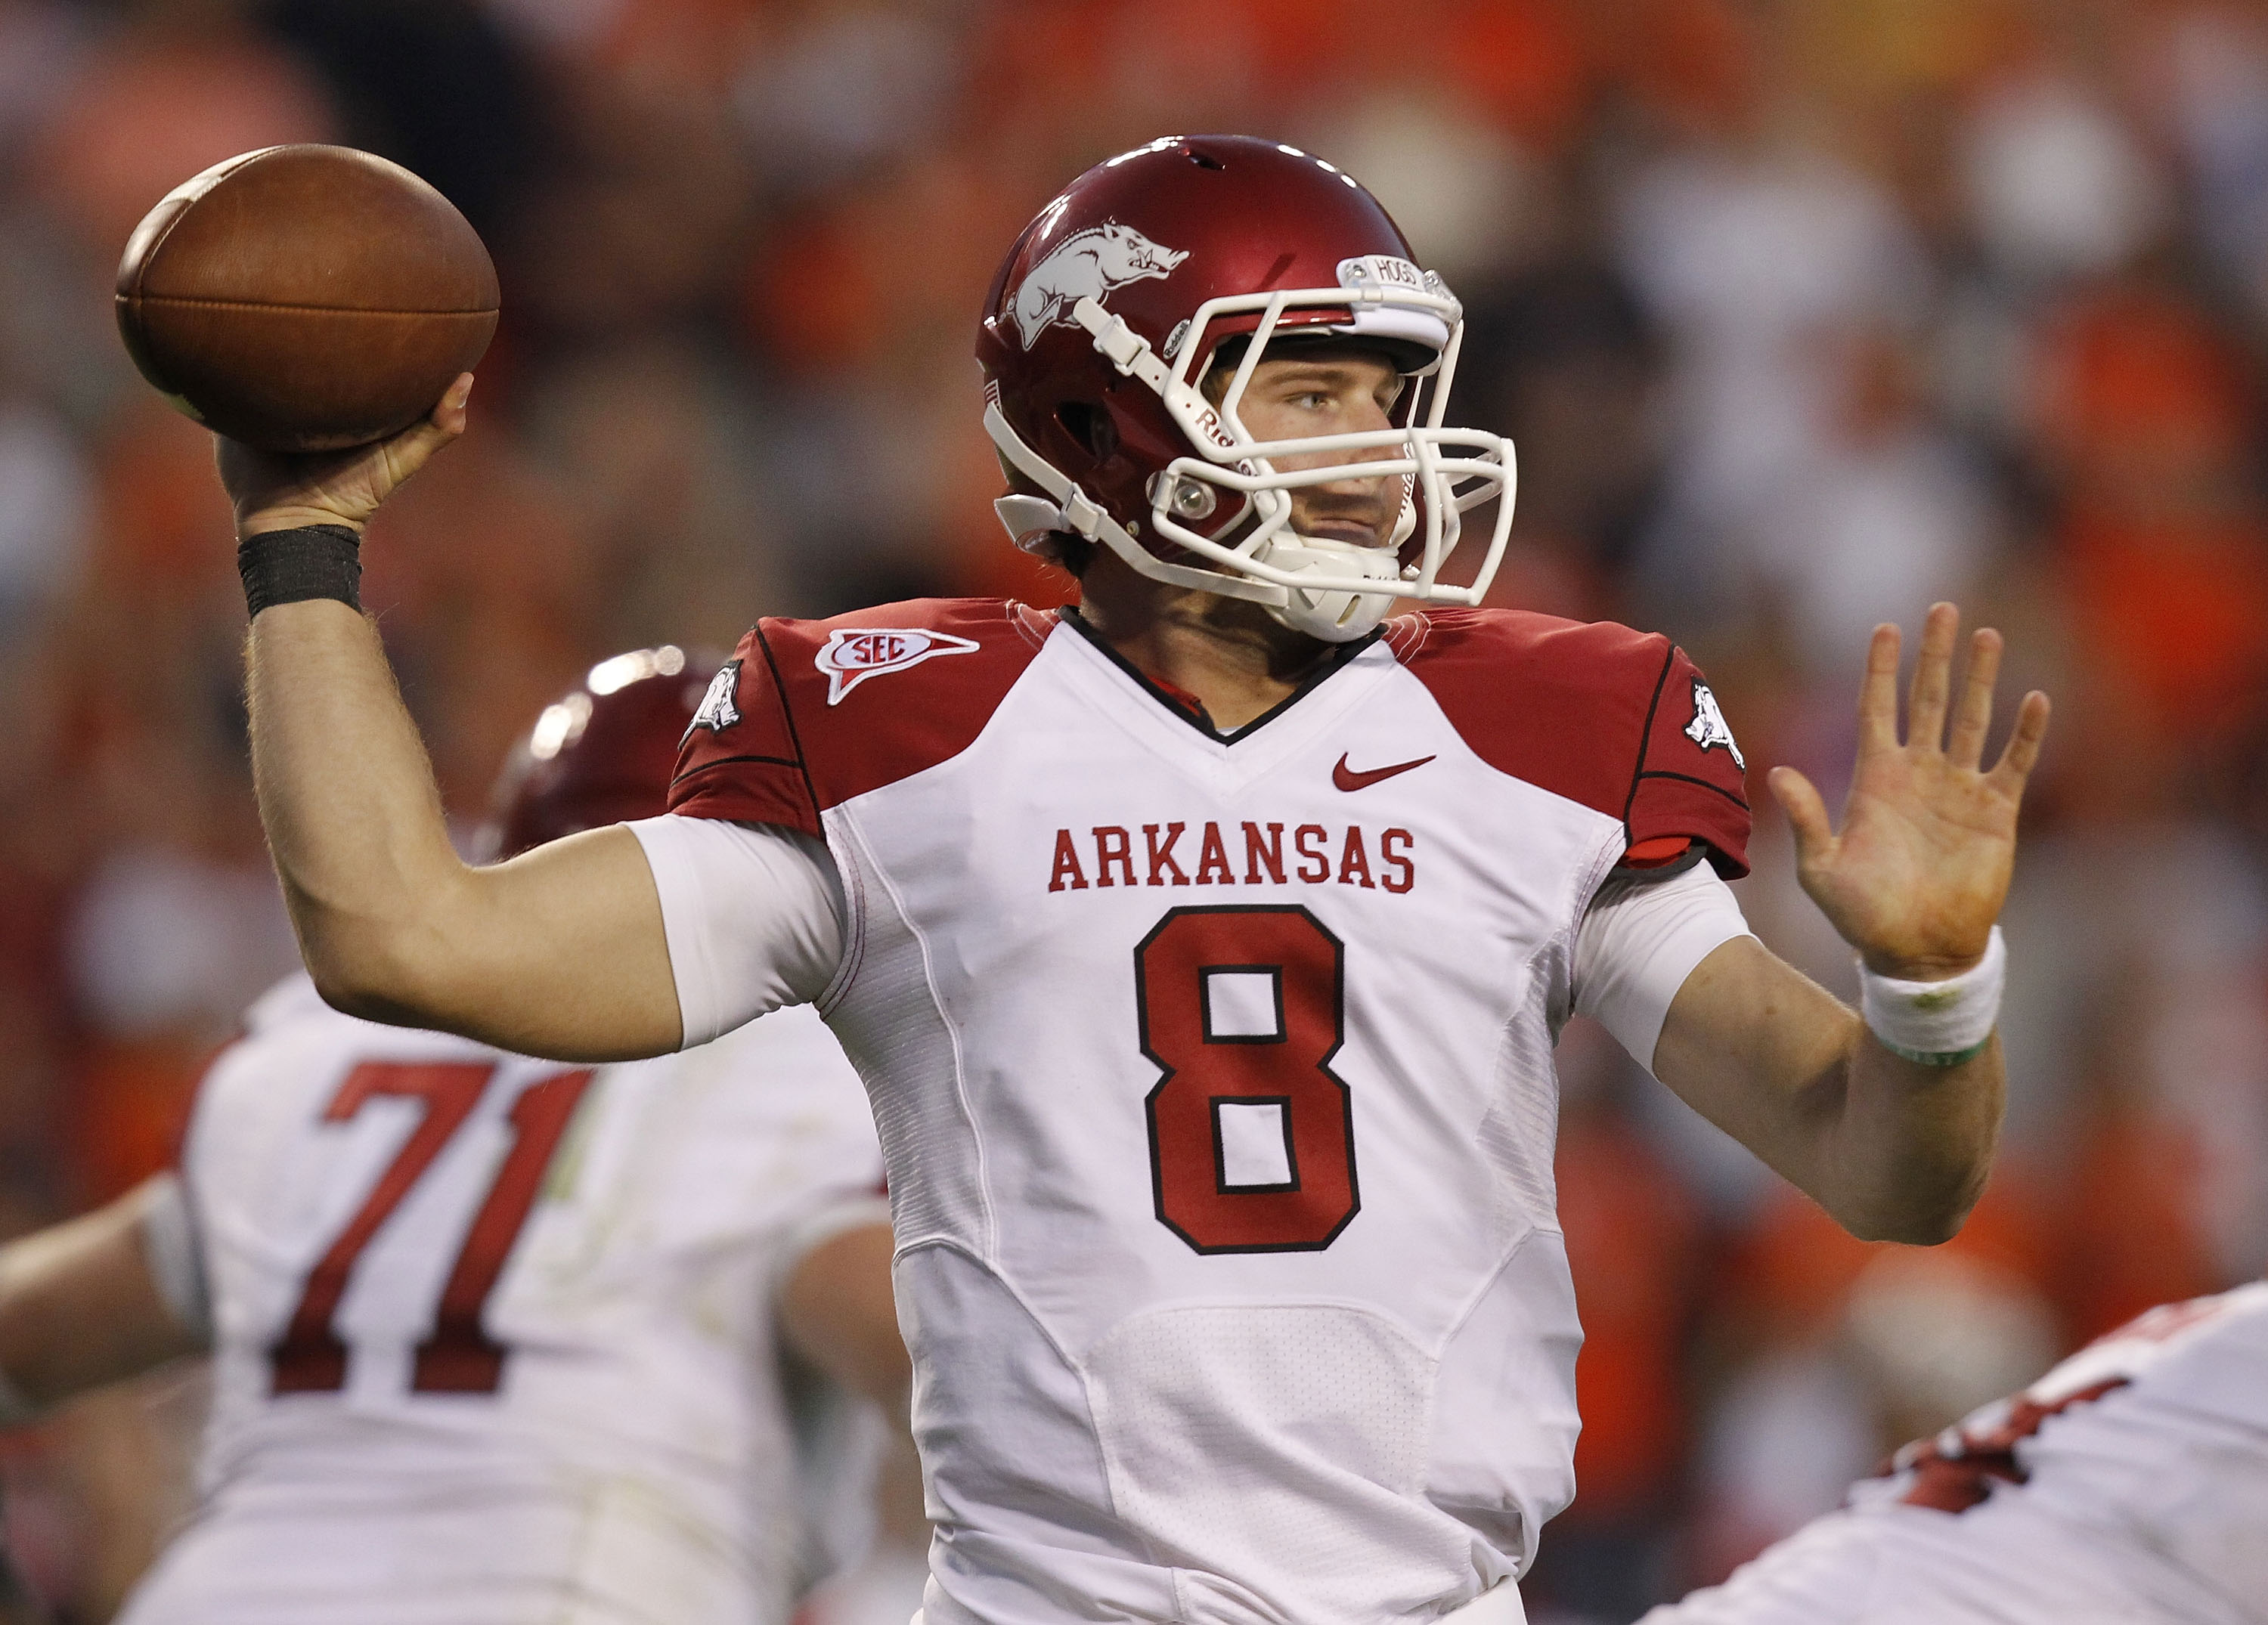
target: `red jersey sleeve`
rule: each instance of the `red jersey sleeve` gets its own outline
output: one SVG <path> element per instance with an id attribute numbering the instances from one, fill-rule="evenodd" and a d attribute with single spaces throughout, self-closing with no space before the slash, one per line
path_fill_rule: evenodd
<path id="1" fill-rule="evenodd" d="M 1389 625 L 1388 647 L 1429 689 L 1466 742 L 1492 767 L 1621 820 L 1634 861 L 1641 864 L 1670 862 L 1690 841 L 1704 842 L 1716 868 L 1731 879 L 1745 873 L 1749 816 L 1737 746 L 1697 668 L 1666 638 L 1608 622 L 1578 623 L 1520 611 L 1438 611 L 1400 618 Z"/>
<path id="2" fill-rule="evenodd" d="M 694 816 L 776 824 L 819 836 L 824 810 L 947 760 L 971 744 L 1044 643 L 1053 622 L 1020 605 L 995 600 L 921 600 L 864 610 L 826 621 L 765 620 L 742 639 L 733 661 L 721 670 L 687 733 L 671 789 L 670 811 Z"/>
<path id="3" fill-rule="evenodd" d="M 1672 836 L 1705 841 L 1720 871 L 1732 879 L 1747 872 L 1745 845 L 1750 828 L 1750 808 L 1745 796 L 1745 761 L 1705 680 L 1683 651 L 1664 642 L 1665 658 L 1623 816 L 1631 846 Z"/>
<path id="4" fill-rule="evenodd" d="M 749 631 L 715 677 L 684 738 L 669 794 L 669 811 L 697 817 L 779 825 L 814 836 L 820 835 L 819 806 L 767 636 L 768 621 Z"/>

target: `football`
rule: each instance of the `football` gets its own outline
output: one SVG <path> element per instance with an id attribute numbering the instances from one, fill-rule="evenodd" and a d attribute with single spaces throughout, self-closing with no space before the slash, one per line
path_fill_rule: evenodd
<path id="1" fill-rule="evenodd" d="M 497 326 L 500 298 L 493 264 L 476 232 L 438 191 L 403 167 L 363 151 L 302 143 L 258 150 L 219 163 L 173 189 L 142 220 L 127 246 L 118 275 L 114 308 L 123 342 L 142 375 L 187 415 L 219 433 L 271 452 L 314 452 L 358 445 L 397 432 L 430 411 L 455 377 L 480 360 Z"/>

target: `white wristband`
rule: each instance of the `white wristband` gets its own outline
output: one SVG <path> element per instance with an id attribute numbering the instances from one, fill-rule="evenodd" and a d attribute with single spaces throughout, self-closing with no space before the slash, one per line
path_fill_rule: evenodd
<path id="1" fill-rule="evenodd" d="M 1985 953 L 1978 964 L 1956 977 L 1937 982 L 1911 982 L 1877 975 L 1860 964 L 1861 1014 L 1867 1026 L 1888 1050 L 1922 1065 L 1949 1068 L 1976 1056 L 1989 1041 L 1997 1021 L 2005 981 L 2007 954 L 2000 928 L 1992 927 Z"/>

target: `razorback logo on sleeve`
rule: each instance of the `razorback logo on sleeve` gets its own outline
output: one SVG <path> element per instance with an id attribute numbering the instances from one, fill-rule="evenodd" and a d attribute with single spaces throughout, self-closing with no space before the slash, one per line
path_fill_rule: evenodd
<path id="1" fill-rule="evenodd" d="M 1703 752 L 1719 746 L 1728 752 L 1735 766 L 1745 770 L 1744 757 L 1709 685 L 1697 675 L 1691 681 L 1692 717 L 1682 732 Z"/>
<path id="2" fill-rule="evenodd" d="M 735 702 L 742 662 L 738 658 L 725 662 L 713 677 L 688 727 L 684 739 L 689 739 L 695 730 L 705 729 L 713 733 L 720 733 L 742 720 Z"/>
<path id="3" fill-rule="evenodd" d="M 909 669 L 938 656 L 977 652 L 982 645 L 966 637 L 926 629 L 837 628 L 814 656 L 814 665 L 828 677 L 827 704 L 835 706 L 860 684 L 874 677 Z"/>
<path id="4" fill-rule="evenodd" d="M 681 742 L 678 766 L 670 788 L 669 811 L 688 815 L 779 825 L 814 835 L 820 834 L 819 811 L 803 761 L 803 752 L 760 629 L 744 636 L 733 659 L 719 669 Z"/>
<path id="5" fill-rule="evenodd" d="M 1664 641 L 1666 658 L 1661 662 L 1649 721 L 1624 815 L 1633 849 L 1670 836 L 1698 837 L 1714 849 L 1716 867 L 1730 877 L 1745 872 L 1749 814 L 1745 791 L 1745 761 L 1711 688 L 1689 657 Z"/>

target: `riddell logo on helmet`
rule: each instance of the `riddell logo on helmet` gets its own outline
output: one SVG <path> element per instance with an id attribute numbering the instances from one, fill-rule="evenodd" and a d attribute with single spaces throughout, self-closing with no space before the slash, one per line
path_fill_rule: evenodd
<path id="1" fill-rule="evenodd" d="M 814 665 L 829 679 L 828 705 L 836 705 L 852 689 L 871 677 L 905 670 L 933 657 L 977 651 L 981 645 L 967 638 L 924 629 L 837 629 L 814 657 Z"/>
<path id="2" fill-rule="evenodd" d="M 1083 297 L 1106 302 L 1110 291 L 1138 280 L 1166 277 L 1188 257 L 1188 252 L 1164 248 L 1131 227 L 1108 222 L 1071 235 L 1034 268 L 1017 289 L 1011 309 L 1027 351 L 1049 326 L 1071 323 L 1071 312 Z"/>

